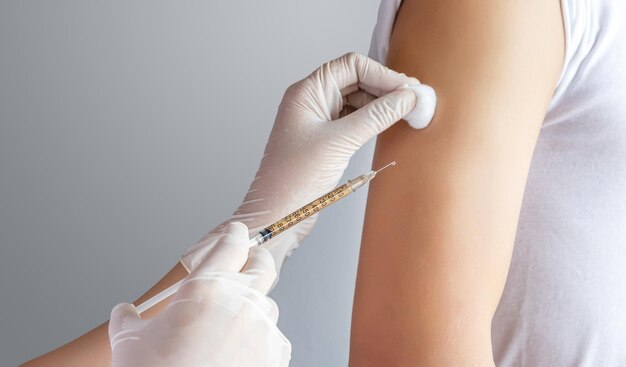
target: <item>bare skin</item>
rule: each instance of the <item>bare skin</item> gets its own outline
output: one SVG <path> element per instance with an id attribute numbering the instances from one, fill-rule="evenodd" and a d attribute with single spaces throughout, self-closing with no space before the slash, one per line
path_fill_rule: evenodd
<path id="1" fill-rule="evenodd" d="M 524 189 L 532 155 L 541 125 L 563 66 L 564 39 L 560 5 L 558 0 L 500 1 L 468 0 L 405 0 L 396 19 L 387 62 L 388 66 L 434 87 L 438 96 L 436 117 L 427 129 L 417 131 L 402 123 L 394 126 L 378 137 L 373 167 L 395 160 L 399 166 L 372 182 L 369 191 L 355 293 L 350 351 L 350 366 L 493 366 L 491 339 L 491 322 L 503 290 L 510 262 Z"/>
<path id="2" fill-rule="evenodd" d="M 82 367 L 86 366 L 99 367 L 111 367 L 111 353 L 108 334 L 108 321 L 67 344 L 25 363 L 20 367 L 56 367 L 60 366 L 69 367 Z M 159 282 L 133 303 L 137 306 L 166 288 L 185 277 L 188 273 L 186 269 L 178 262 Z M 154 316 L 168 304 L 169 299 L 167 299 L 142 314 L 142 318 L 148 319 Z"/>

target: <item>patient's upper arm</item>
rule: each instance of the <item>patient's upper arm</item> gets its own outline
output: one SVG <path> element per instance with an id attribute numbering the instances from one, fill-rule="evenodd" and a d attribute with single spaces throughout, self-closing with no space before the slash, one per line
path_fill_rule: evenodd
<path id="1" fill-rule="evenodd" d="M 527 175 L 538 133 L 561 70 L 563 59 L 563 32 L 559 0 L 405 0 L 396 20 L 387 61 L 389 67 L 413 76 L 434 87 L 438 97 L 436 117 L 425 130 L 413 130 L 405 123 L 397 124 L 379 137 L 376 147 L 374 168 L 396 159 L 399 165 L 382 173 L 370 186 L 355 295 L 350 358 L 352 366 L 439 365 L 477 365 L 491 362 L 490 325 L 506 279 Z"/>

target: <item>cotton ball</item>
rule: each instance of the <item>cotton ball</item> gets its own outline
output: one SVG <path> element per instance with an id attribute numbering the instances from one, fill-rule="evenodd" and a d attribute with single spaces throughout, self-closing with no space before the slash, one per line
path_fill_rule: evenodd
<path id="1" fill-rule="evenodd" d="M 404 84 L 399 88 L 409 88 L 413 90 L 416 95 L 417 99 L 416 105 L 413 110 L 403 117 L 411 126 L 416 129 L 422 129 L 428 126 L 432 120 L 435 112 L 437 99 L 436 94 L 433 88 L 424 84 Z"/>

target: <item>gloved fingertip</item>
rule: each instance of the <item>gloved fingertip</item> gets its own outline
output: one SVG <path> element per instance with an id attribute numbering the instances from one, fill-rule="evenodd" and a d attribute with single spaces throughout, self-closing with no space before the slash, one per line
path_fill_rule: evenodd
<path id="1" fill-rule="evenodd" d="M 248 234 L 248 228 L 244 223 L 240 222 L 229 222 L 224 228 L 222 232 L 224 234 L 231 234 L 237 236 L 247 236 Z"/>
<path id="2" fill-rule="evenodd" d="M 126 320 L 133 319 L 140 320 L 141 318 L 137 310 L 134 305 L 127 303 L 119 303 L 112 309 L 109 322 L 109 336 L 111 337 L 118 333 L 118 332 L 122 330 Z"/>
<path id="3" fill-rule="evenodd" d="M 418 85 L 422 83 L 416 78 L 414 77 L 408 77 L 409 80 L 408 83 L 403 85 L 404 88 L 404 86 L 413 85 Z"/>
<path id="4" fill-rule="evenodd" d="M 244 224 L 241 222 L 228 222 L 222 229 L 222 233 L 228 233 L 237 232 L 238 228 L 244 228 L 248 231 L 248 227 Z"/>
<path id="5" fill-rule="evenodd" d="M 408 114 L 403 117 L 408 122 L 410 126 L 416 129 L 422 129 L 428 126 L 434 117 L 437 101 L 436 93 L 432 87 L 424 84 L 405 84 L 398 88 L 403 89 L 407 88 L 412 90 L 415 94 L 417 98 L 415 106 Z"/>
<path id="6" fill-rule="evenodd" d="M 115 306 L 111 311 L 111 315 L 115 315 L 123 317 L 130 316 L 128 315 L 133 316 L 139 318 L 140 318 L 140 315 L 137 309 L 133 304 L 125 303 L 120 303 Z"/>
<path id="7" fill-rule="evenodd" d="M 122 311 L 119 310 L 123 308 L 128 304 L 126 303 L 119 303 L 113 308 L 111 312 L 112 314 L 116 314 Z"/>

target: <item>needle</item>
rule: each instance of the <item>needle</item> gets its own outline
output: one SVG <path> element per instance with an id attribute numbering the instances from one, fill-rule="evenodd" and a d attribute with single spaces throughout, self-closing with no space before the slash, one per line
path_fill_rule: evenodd
<path id="1" fill-rule="evenodd" d="M 377 173 L 381 171 L 390 166 L 394 166 L 396 165 L 396 161 L 392 161 L 392 162 L 379 169 L 374 172 Z"/>

